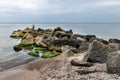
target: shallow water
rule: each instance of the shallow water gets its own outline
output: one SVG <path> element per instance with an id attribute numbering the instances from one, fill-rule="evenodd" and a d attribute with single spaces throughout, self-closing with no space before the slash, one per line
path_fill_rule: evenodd
<path id="1" fill-rule="evenodd" d="M 120 31 L 120 23 L 41 23 L 39 24 L 34 24 L 36 27 L 37 28 L 39 27 L 44 29 L 49 28 L 54 28 L 59 26 L 66 30 L 72 29 L 74 33 L 83 34 L 95 34 L 97 37 L 106 39 L 113 38 L 119 38 L 120 40 L 120 35 L 119 37 Z M 15 59 L 21 58 L 21 60 L 23 56 L 30 57 L 32 57 L 28 55 L 21 51 L 22 52 L 16 52 L 13 50 L 13 46 L 17 44 L 19 41 L 20 40 L 10 38 L 9 36 L 12 32 L 13 31 L 19 29 L 23 29 L 27 27 L 32 27 L 33 24 L 0 24 L 0 63 L 3 62 L 9 61 Z"/>

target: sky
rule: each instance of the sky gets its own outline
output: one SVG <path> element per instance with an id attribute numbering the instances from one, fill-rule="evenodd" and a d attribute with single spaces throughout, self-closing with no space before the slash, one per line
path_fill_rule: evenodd
<path id="1" fill-rule="evenodd" d="M 120 0 L 0 0 L 0 22 L 120 22 Z"/>

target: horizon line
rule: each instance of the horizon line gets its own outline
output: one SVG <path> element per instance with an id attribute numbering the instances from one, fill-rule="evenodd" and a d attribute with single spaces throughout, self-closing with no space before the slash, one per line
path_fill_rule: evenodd
<path id="1" fill-rule="evenodd" d="M 71 24 L 69 23 L 74 24 L 75 23 L 75 24 L 79 23 L 83 24 L 81 23 L 89 23 L 87 24 L 96 23 L 97 24 L 102 23 L 106 24 L 107 23 L 120 23 L 120 22 L 4 22 L 0 22 L 0 24 L 52 24 L 50 23 L 55 24 L 68 24 L 66 23 Z"/>

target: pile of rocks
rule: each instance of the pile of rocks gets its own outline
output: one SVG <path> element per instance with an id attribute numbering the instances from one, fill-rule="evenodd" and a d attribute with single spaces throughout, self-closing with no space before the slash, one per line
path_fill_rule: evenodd
<path id="1" fill-rule="evenodd" d="M 40 47 L 46 48 L 51 51 L 56 51 L 60 52 L 60 57 L 70 57 L 76 55 L 78 55 L 84 53 L 85 55 L 82 61 L 78 59 L 75 59 L 71 60 L 71 64 L 75 66 L 85 66 L 89 67 L 93 65 L 93 64 L 97 62 L 98 63 L 105 63 L 107 64 L 107 68 L 108 72 L 112 73 L 116 73 L 120 74 L 120 62 L 119 58 L 120 52 L 120 40 L 116 39 L 109 39 L 109 41 L 107 41 L 103 39 L 98 38 L 94 35 L 86 35 L 74 34 L 72 30 L 65 31 L 60 27 L 55 28 L 54 30 L 52 29 L 40 29 L 42 28 L 35 29 L 33 25 L 33 28 L 27 28 L 23 30 L 18 30 L 13 32 L 11 35 L 12 38 L 21 38 L 21 43 L 19 44 L 26 45 L 36 45 Z M 21 48 L 20 50 L 22 50 Z"/>

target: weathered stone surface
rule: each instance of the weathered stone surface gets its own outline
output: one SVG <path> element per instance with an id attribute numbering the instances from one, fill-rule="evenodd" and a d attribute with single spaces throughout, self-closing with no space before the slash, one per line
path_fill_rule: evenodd
<path id="1" fill-rule="evenodd" d="M 14 31 L 10 36 L 10 37 L 15 38 L 19 38 L 24 36 L 24 32 L 23 34 L 22 30 L 16 30 L 18 31 Z"/>
<path id="2" fill-rule="evenodd" d="M 116 51 L 116 52 L 109 53 L 107 59 L 107 69 L 109 73 L 116 73 L 120 75 L 120 51 Z"/>
<path id="3" fill-rule="evenodd" d="M 82 43 L 78 49 L 79 54 L 80 53 L 83 53 L 87 51 L 89 48 L 89 43 L 87 42 L 82 42 Z"/>
<path id="4" fill-rule="evenodd" d="M 92 62 L 98 62 L 102 63 L 106 62 L 108 53 L 110 52 L 110 48 L 106 45 L 99 41 L 95 40 L 89 45 L 89 48 L 84 59 L 85 61 Z"/>
<path id="5" fill-rule="evenodd" d="M 94 65 L 93 63 L 80 61 L 80 60 L 76 58 L 70 61 L 71 65 L 76 66 L 81 66 L 86 67 L 90 67 Z"/>
<path id="6" fill-rule="evenodd" d="M 47 46 L 43 41 L 44 36 L 37 36 L 35 39 L 35 44 L 39 45 L 37 46 L 47 47 Z"/>
<path id="7" fill-rule="evenodd" d="M 94 37 L 96 38 L 96 36 L 94 35 L 87 35 L 86 34 L 85 39 L 89 42 L 90 39 Z"/>
<path id="8" fill-rule="evenodd" d="M 109 39 L 109 43 L 120 43 L 120 40 L 118 39 Z"/>
<path id="9" fill-rule="evenodd" d="M 77 39 L 78 37 L 83 38 L 85 37 L 85 35 L 75 34 L 73 34 L 70 39 Z"/>
<path id="10" fill-rule="evenodd" d="M 61 37 L 66 35 L 66 33 L 62 31 L 56 31 L 53 35 L 53 37 L 61 38 Z"/>
<path id="11" fill-rule="evenodd" d="M 120 50 L 120 44 L 118 43 L 109 43 L 108 45 L 111 49 L 112 51 L 116 51 Z"/>
<path id="12" fill-rule="evenodd" d="M 26 33 L 21 41 L 21 44 L 29 45 L 30 44 L 34 44 L 34 38 L 30 33 Z"/>
<path id="13" fill-rule="evenodd" d="M 61 50 L 62 48 L 62 54 L 59 56 L 64 57 L 70 57 L 75 55 L 76 53 L 73 51 L 77 48 L 74 48 L 70 46 L 66 45 L 67 46 L 62 46 Z"/>

